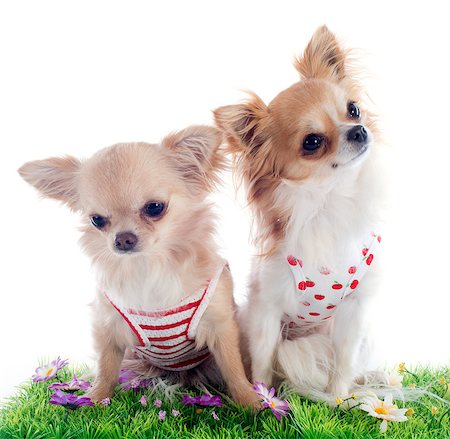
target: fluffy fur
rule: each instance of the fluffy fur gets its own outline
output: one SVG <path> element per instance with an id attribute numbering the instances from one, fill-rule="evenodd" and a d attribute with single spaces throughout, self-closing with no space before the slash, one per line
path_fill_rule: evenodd
<path id="1" fill-rule="evenodd" d="M 236 173 L 245 185 L 248 201 L 253 214 L 255 240 L 260 252 L 253 264 L 248 302 L 242 318 L 252 362 L 252 379 L 271 384 L 278 380 L 285 380 L 301 394 L 329 401 L 348 395 L 356 379 L 357 364 L 362 365 L 359 355 L 366 332 L 366 315 L 370 309 L 370 300 L 376 289 L 376 265 L 366 274 L 357 293 L 346 298 L 338 307 L 334 318 L 318 325 L 289 328 L 283 323 L 285 317 L 295 315 L 297 307 L 296 286 L 286 260 L 288 254 L 298 255 L 312 267 L 338 267 L 370 230 L 377 230 L 379 202 L 379 136 L 373 116 L 365 106 L 363 93 L 350 62 L 348 52 L 342 48 L 333 34 L 324 26 L 316 31 L 303 54 L 294 64 L 302 79 L 282 92 L 267 106 L 255 93 L 244 103 L 222 107 L 215 111 L 215 121 L 226 135 L 229 151 L 233 154 Z M 349 130 L 361 124 L 369 135 L 365 147 L 348 140 Z M 309 134 L 319 134 L 324 141 L 313 153 L 304 149 L 304 142 Z M 357 119 L 349 117 L 349 105 L 352 101 L 360 108 L 362 114 Z"/>
<path id="2" fill-rule="evenodd" d="M 219 150 L 222 138 L 218 130 L 211 127 L 194 126 L 168 136 L 159 144 L 132 143 L 115 145 L 100 151 L 88 160 L 80 161 L 71 157 L 50 159 L 26 163 L 19 170 L 20 175 L 43 195 L 63 202 L 75 211 L 80 212 L 83 222 L 81 243 L 85 252 L 89 255 L 98 274 L 98 290 L 93 306 L 94 321 L 93 330 L 98 362 L 95 383 L 89 395 L 94 401 L 112 396 L 127 346 L 137 345 L 136 337 L 124 320 L 104 297 L 104 291 L 118 303 L 122 303 L 131 308 L 151 310 L 170 307 L 198 289 L 212 276 L 221 260 L 214 238 L 214 217 L 207 197 L 217 181 L 217 173 L 223 166 L 222 154 Z M 234 315 L 235 310 L 231 275 L 226 267 L 223 272 L 211 301 L 199 324 L 196 341 L 198 349 L 207 344 L 215 359 L 202 364 L 197 371 L 173 374 L 169 379 L 179 383 L 204 382 L 206 376 L 217 376 L 215 363 L 235 402 L 256 405 L 258 400 L 245 375 L 239 351 L 238 327 Z M 119 253 L 115 247 L 116 236 L 123 232 L 131 232 L 139 239 L 134 251 Z M 165 203 L 166 208 L 161 216 L 153 218 L 145 214 L 144 207 L 149 202 Z M 134 367 L 149 376 L 166 376 L 166 372 L 141 362 L 131 361 Z M 107 220 L 106 226 L 100 229 L 93 226 L 91 219 L 93 215 L 101 216 Z"/>

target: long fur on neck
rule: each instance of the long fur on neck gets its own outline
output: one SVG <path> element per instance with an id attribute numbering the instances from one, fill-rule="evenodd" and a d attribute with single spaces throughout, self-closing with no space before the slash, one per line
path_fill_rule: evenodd
<path id="1" fill-rule="evenodd" d="M 92 256 L 94 269 L 96 269 L 99 289 L 103 290 L 127 306 L 150 310 L 168 307 L 202 287 L 217 267 L 217 246 L 214 239 L 216 218 L 208 201 L 204 201 L 191 208 L 190 214 L 182 217 L 174 224 L 172 236 L 163 254 L 157 254 L 151 251 L 134 255 L 115 255 L 110 252 L 105 252 L 104 247 L 96 248 L 96 243 L 89 241 L 85 234 L 81 239 L 81 243 L 85 251 Z"/>

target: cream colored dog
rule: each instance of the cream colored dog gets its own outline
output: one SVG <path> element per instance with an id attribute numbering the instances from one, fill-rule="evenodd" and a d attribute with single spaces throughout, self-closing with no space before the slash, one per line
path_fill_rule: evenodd
<path id="1" fill-rule="evenodd" d="M 44 196 L 59 200 L 81 214 L 83 222 L 81 244 L 98 272 L 98 288 L 94 303 L 93 323 L 95 344 L 98 355 L 98 373 L 90 397 L 97 401 L 112 395 L 127 346 L 133 347 L 133 357 L 139 360 L 147 376 L 173 376 L 177 382 L 187 382 L 193 371 L 203 377 L 217 366 L 234 400 L 240 404 L 257 406 L 258 399 L 245 375 L 239 351 L 238 327 L 234 316 L 235 310 L 231 274 L 219 256 L 214 237 L 214 216 L 207 198 L 217 179 L 217 173 L 223 163 L 219 149 L 222 137 L 216 129 L 204 126 L 194 126 L 168 136 L 159 144 L 132 143 L 115 145 L 100 151 L 88 160 L 81 161 L 72 157 L 54 158 L 26 163 L 19 170 L 20 175 Z"/>

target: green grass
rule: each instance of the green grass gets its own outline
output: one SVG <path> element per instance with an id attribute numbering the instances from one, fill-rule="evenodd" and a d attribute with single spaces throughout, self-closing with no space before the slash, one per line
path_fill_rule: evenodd
<path id="1" fill-rule="evenodd" d="M 176 397 L 173 403 L 163 400 L 163 406 L 157 409 L 152 402 L 162 395 L 145 393 L 149 401 L 147 407 L 143 407 L 139 401 L 143 392 L 127 391 L 117 391 L 109 406 L 84 407 L 69 413 L 63 408 L 48 403 L 51 392 L 47 389 L 48 383 L 28 383 L 21 386 L 18 393 L 0 408 L 0 438 L 47 438 L 51 439 L 66 438 L 105 438 L 109 439 L 138 438 L 294 438 L 353 438 L 357 439 L 382 437 L 396 439 L 417 438 L 450 439 L 449 405 L 427 396 L 407 405 L 416 411 L 407 422 L 400 423 L 390 422 L 386 435 L 380 434 L 379 427 L 381 421 L 369 416 L 357 408 L 347 411 L 329 408 L 325 404 L 311 402 L 294 395 L 288 398 L 292 412 L 279 423 L 268 410 L 256 414 L 227 402 L 222 408 L 214 409 L 221 420 L 215 421 L 211 415 L 213 408 L 208 408 L 199 413 L 195 407 L 184 407 Z M 418 386 L 429 386 L 430 390 L 448 399 L 450 392 L 446 392 L 447 386 L 438 382 L 441 377 L 450 383 L 450 367 L 441 369 L 419 368 L 414 371 L 414 375 L 406 373 L 404 380 L 404 387 L 414 384 Z M 66 369 L 60 372 L 60 379 L 71 379 L 72 371 Z M 167 416 L 165 421 L 158 420 L 158 413 L 160 409 L 166 410 Z M 177 417 L 172 417 L 171 410 L 176 409 L 182 413 Z M 431 406 L 437 407 L 439 413 L 432 415 Z"/>

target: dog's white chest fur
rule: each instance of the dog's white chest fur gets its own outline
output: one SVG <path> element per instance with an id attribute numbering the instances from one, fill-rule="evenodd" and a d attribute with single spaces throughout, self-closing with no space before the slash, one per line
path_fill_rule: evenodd
<path id="1" fill-rule="evenodd" d="M 291 206 L 292 214 L 287 228 L 285 241 L 275 257 L 270 258 L 260 264 L 259 278 L 262 285 L 269 283 L 273 289 L 280 291 L 277 300 L 281 299 L 284 314 L 300 323 L 311 322 L 317 323 L 328 319 L 334 312 L 338 304 L 349 294 L 357 291 L 367 270 L 371 268 L 374 252 L 379 243 L 376 226 L 372 221 L 372 213 L 364 193 L 354 183 L 356 179 L 361 177 L 358 172 L 349 169 L 349 175 L 338 185 L 332 184 L 330 190 L 323 186 L 311 185 L 294 185 L 288 182 L 278 188 L 278 197 L 283 199 L 283 204 Z M 289 256 L 295 258 L 296 262 L 291 259 L 292 265 L 288 260 Z"/>

